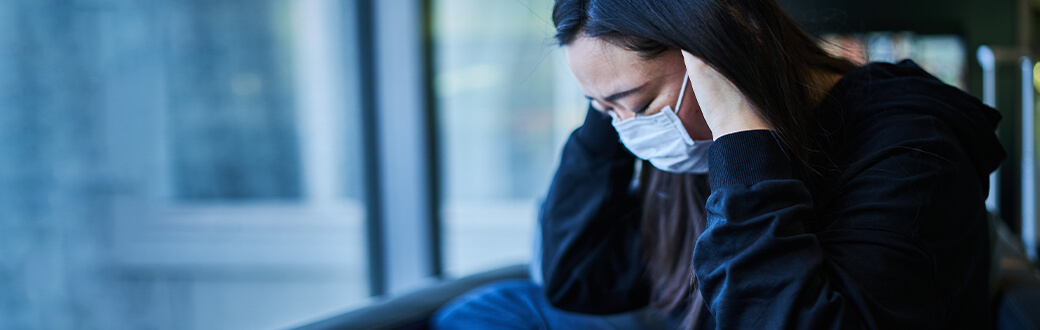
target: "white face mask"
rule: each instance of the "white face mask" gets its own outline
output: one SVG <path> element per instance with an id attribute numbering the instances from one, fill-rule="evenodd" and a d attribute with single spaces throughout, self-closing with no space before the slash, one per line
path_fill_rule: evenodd
<path id="1" fill-rule="evenodd" d="M 612 124 L 619 134 L 621 141 L 635 156 L 648 161 L 656 168 L 667 172 L 678 173 L 696 173 L 703 174 L 708 172 L 707 150 L 713 140 L 694 141 L 690 136 L 680 120 L 669 106 L 665 106 L 661 111 L 652 115 L 635 117 L 623 120 L 612 112 L 608 112 L 613 118 Z M 684 79 L 677 104 L 675 109 L 680 109 L 688 80 L 688 74 Z"/>

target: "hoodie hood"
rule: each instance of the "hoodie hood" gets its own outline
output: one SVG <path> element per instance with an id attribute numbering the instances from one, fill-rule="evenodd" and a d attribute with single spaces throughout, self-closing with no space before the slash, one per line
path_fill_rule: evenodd
<path id="1" fill-rule="evenodd" d="M 926 72 L 911 60 L 905 60 L 897 64 L 883 63 L 873 63 L 863 66 L 844 76 L 832 90 L 830 94 L 839 98 L 844 111 L 845 120 L 856 121 L 893 108 L 903 112 L 910 108 L 914 112 L 932 116 L 944 123 L 952 130 L 959 143 L 966 151 L 980 177 L 986 177 L 999 166 L 1006 157 L 1006 153 L 995 133 L 996 128 L 1002 117 L 998 111 L 984 104 L 978 99 L 955 87 L 946 84 Z M 870 104 L 869 109 L 854 109 L 863 104 Z"/>

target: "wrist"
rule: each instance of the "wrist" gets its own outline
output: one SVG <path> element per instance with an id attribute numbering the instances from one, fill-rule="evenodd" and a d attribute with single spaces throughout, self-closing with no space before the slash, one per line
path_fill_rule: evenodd
<path id="1" fill-rule="evenodd" d="M 712 137 L 716 140 L 721 137 L 727 135 L 746 131 L 759 130 L 770 130 L 774 129 L 756 116 L 752 115 L 743 118 L 735 119 L 731 119 L 715 125 L 711 125 Z"/>

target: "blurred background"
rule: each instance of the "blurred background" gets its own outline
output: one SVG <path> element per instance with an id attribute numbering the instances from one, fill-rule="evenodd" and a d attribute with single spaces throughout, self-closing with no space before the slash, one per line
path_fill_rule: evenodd
<path id="1" fill-rule="evenodd" d="M 552 0 L 0 0 L 0 329 L 268 329 L 305 324 L 453 278 L 531 261 L 539 202 L 546 193 L 565 138 L 582 121 L 587 105 L 552 38 Z M 865 1 L 779 0 L 798 20 L 827 40 L 830 50 L 859 62 L 913 59 L 944 81 L 983 98 L 983 93 L 1005 116 L 999 133 L 1011 155 L 995 181 L 990 208 L 1024 238 L 1035 237 L 1035 199 L 1022 179 L 1034 163 L 1019 151 L 1035 134 L 1022 130 L 1024 102 L 1020 56 L 1036 58 L 1036 4 L 1030 0 Z M 993 52 L 993 69 L 984 71 L 976 51 L 984 44 Z"/>

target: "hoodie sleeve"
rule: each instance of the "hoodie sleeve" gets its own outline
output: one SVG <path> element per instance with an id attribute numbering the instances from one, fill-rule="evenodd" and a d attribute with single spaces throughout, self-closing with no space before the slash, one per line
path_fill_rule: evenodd
<path id="1" fill-rule="evenodd" d="M 988 328 L 987 279 L 988 256 L 984 202 L 985 196 L 974 167 L 946 125 L 932 117 L 907 111 L 894 113 L 863 128 L 871 130 L 850 142 L 857 147 L 849 152 L 857 155 L 833 192 L 833 201 L 814 210 L 813 195 L 792 173 L 792 163 L 770 131 L 748 131 L 722 136 L 709 149 L 711 194 L 707 203 L 708 224 L 695 249 L 694 264 L 703 297 L 720 329 Z M 818 214 L 833 221 L 817 232 L 806 230 Z M 956 315 L 958 310 L 971 312 L 969 316 Z"/>
<path id="2" fill-rule="evenodd" d="M 594 314 L 610 314 L 644 307 L 648 302 L 650 288 L 644 277 L 639 240 L 639 211 L 638 198 L 629 190 L 633 175 L 635 159 L 621 144 L 608 116 L 590 108 L 584 124 L 572 133 L 564 148 L 562 158 L 540 216 L 542 235 L 542 268 L 545 294 L 552 305 L 563 310 Z"/>

